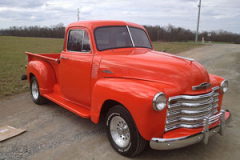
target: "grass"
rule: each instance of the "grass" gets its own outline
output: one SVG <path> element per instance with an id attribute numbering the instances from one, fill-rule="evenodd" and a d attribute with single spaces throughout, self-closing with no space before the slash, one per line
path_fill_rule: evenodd
<path id="1" fill-rule="evenodd" d="M 0 98 L 18 93 L 24 92 L 29 90 L 29 86 L 27 81 L 21 81 L 20 79 L 21 75 L 26 74 L 25 64 L 26 65 L 27 64 L 25 51 L 33 52 L 38 53 L 56 53 L 61 52 L 63 43 L 63 39 L 40 38 L 17 37 L 4 36 L 0 36 Z"/>
<path id="2" fill-rule="evenodd" d="M 16 37 L 6 36 L 0 36 L 0 99 L 5 97 L 19 93 L 25 92 L 29 90 L 29 85 L 27 81 L 21 81 L 20 79 L 21 75 L 26 74 L 25 64 L 27 64 L 26 59 L 26 54 L 23 53 L 26 51 L 37 53 L 57 53 L 61 52 L 64 39 L 42 38 Z M 184 43 L 165 43 L 155 42 L 153 43 L 155 50 L 162 51 L 163 49 L 167 52 L 172 53 L 176 53 L 188 50 L 195 47 L 200 46 L 192 44 Z"/>
<path id="3" fill-rule="evenodd" d="M 211 41 L 211 43 L 208 42 L 210 41 L 205 41 L 205 44 L 234 44 L 234 42 L 221 42 L 215 41 Z M 196 43 L 193 41 L 188 41 L 188 43 Z M 203 44 L 202 43 L 201 39 L 200 41 L 198 41 L 199 44 Z"/>
<path id="4" fill-rule="evenodd" d="M 165 51 L 165 52 L 174 54 L 185 51 L 201 46 L 203 45 L 201 44 L 197 44 L 197 45 L 193 43 L 189 43 L 175 42 L 153 42 L 153 46 L 155 50 L 160 51 L 166 50 Z"/>

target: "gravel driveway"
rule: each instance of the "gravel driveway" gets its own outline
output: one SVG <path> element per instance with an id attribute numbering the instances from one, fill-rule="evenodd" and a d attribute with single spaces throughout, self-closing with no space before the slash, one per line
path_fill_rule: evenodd
<path id="1" fill-rule="evenodd" d="M 25 128 L 27 132 L 6 141 L 0 142 L 0 160 L 7 159 L 26 159 L 53 160 L 64 159 L 68 160 L 73 159 L 106 160 L 119 159 L 128 159 L 117 154 L 112 148 L 108 142 L 103 123 L 97 124 L 92 123 L 89 119 L 84 119 L 53 103 L 40 106 L 34 104 L 31 99 L 29 93 L 26 93 L 0 100 L 0 126 L 9 125 L 19 128 Z M 219 135 L 211 137 L 207 146 L 202 143 L 196 144 L 185 148 L 168 151 L 157 151 L 147 147 L 143 153 L 130 159 L 155 159 L 178 160 L 207 160 L 211 159 L 226 160 L 231 160 L 239 159 L 240 155 L 240 107 L 239 103 L 240 95 L 240 45 L 226 44 L 213 44 L 215 45 L 206 46 L 182 53 L 178 55 L 192 58 L 204 65 L 209 72 L 223 77 L 229 80 L 230 87 L 224 98 L 223 104 L 223 108 L 228 108 L 232 113 L 232 121 L 226 129 L 226 133 L 223 137 Z"/>

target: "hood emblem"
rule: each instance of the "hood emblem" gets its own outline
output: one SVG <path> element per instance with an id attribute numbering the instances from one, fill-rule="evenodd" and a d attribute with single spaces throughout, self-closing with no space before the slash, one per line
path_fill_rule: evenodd
<path id="1" fill-rule="evenodd" d="M 203 90 L 211 87 L 211 83 L 209 83 L 205 82 L 201 84 L 196 86 L 192 86 L 192 90 Z"/>

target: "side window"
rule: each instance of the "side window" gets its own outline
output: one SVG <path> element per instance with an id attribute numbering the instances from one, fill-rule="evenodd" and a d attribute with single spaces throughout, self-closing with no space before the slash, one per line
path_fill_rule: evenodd
<path id="1" fill-rule="evenodd" d="M 82 30 L 70 30 L 68 37 L 67 50 L 69 51 L 86 52 L 90 52 L 91 48 L 90 50 L 90 42 L 87 34 L 86 31 Z"/>

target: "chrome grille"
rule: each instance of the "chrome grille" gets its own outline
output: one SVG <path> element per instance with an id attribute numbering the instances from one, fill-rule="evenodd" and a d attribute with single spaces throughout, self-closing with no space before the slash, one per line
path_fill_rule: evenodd
<path id="1" fill-rule="evenodd" d="M 184 128 L 195 128 L 203 126 L 204 119 L 207 117 L 211 119 L 209 123 L 210 124 L 211 124 L 218 121 L 220 119 L 214 118 L 214 114 L 218 113 L 218 104 L 219 98 L 218 100 L 219 92 L 218 94 L 219 87 L 214 87 L 211 92 L 205 94 L 199 95 L 183 95 L 172 97 L 169 98 L 168 105 L 167 118 L 166 120 L 165 131 L 168 131 L 174 129 L 183 127 Z"/>

